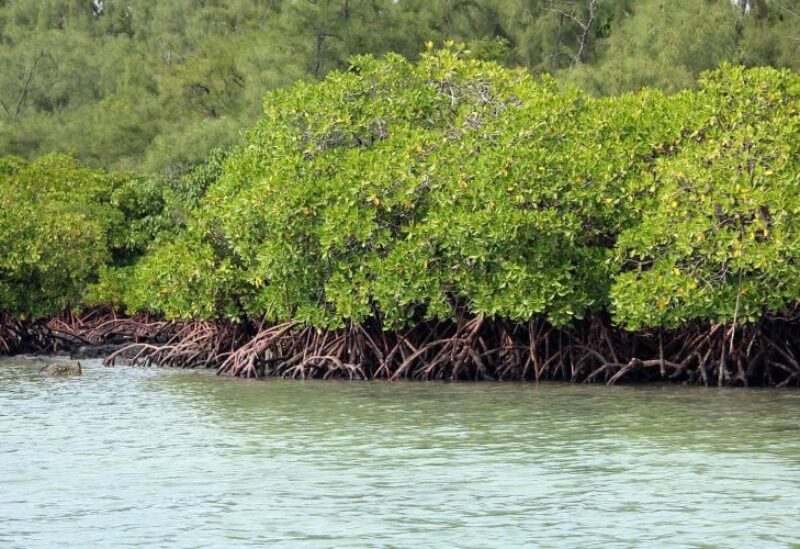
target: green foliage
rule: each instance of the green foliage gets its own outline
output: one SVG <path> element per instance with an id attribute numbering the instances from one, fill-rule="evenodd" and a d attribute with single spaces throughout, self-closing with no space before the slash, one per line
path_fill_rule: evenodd
<path id="1" fill-rule="evenodd" d="M 612 297 L 617 320 L 632 328 L 656 325 L 678 326 L 696 318 L 717 322 L 740 320 L 754 321 L 766 312 L 776 312 L 799 300 L 800 284 L 797 266 L 800 254 L 800 78 L 788 72 L 768 69 L 750 70 L 727 67 L 706 75 L 694 100 L 699 106 L 692 131 L 676 156 L 659 160 L 650 176 L 658 194 L 641 223 L 620 235 L 617 252 L 623 271 L 615 281 Z"/>
<path id="2" fill-rule="evenodd" d="M 738 15 L 727 0 L 712 2 L 705 0 L 678 0 L 668 3 L 658 0 L 645 0 L 637 3 L 630 17 L 622 19 L 609 38 L 602 60 L 595 65 L 578 67 L 569 73 L 568 77 L 589 91 L 602 94 L 615 94 L 647 87 L 675 91 L 693 86 L 700 72 L 717 67 L 720 63 L 737 59 L 737 43 L 739 36 L 737 28 Z"/>
<path id="3" fill-rule="evenodd" d="M 702 75 L 698 88 L 671 94 L 649 89 L 599 99 L 550 77 L 478 59 L 464 47 L 451 44 L 439 51 L 430 45 L 415 63 L 398 54 L 352 57 L 347 71 L 331 72 L 320 84 L 304 81 L 265 96 L 261 119 L 229 153 L 218 150 L 180 178 L 165 180 L 91 170 L 64 156 L 50 155 L 30 164 L 13 157 L 0 158 L 0 311 L 35 318 L 74 304 L 106 304 L 183 319 L 243 319 L 296 320 L 322 329 L 378 319 L 387 327 L 400 327 L 421 319 L 448 320 L 464 313 L 521 322 L 542 316 L 560 327 L 593 313 L 609 313 L 625 328 L 676 327 L 691 322 L 753 322 L 800 300 L 800 76 L 791 71 L 726 65 Z"/>
<path id="4" fill-rule="evenodd" d="M 450 40 L 466 44 L 475 57 L 527 69 L 534 74 L 549 73 L 596 95 L 614 95 L 648 86 L 670 91 L 694 86 L 699 73 L 725 62 L 800 68 L 800 0 L 749 0 L 744 11 L 728 0 L 602 0 L 262 0 L 202 1 L 106 0 L 102 14 L 95 14 L 90 0 L 38 0 L 34 2 L 0 2 L 0 151 L 30 160 L 51 152 L 67 154 L 94 168 L 135 171 L 176 181 L 215 148 L 230 148 L 241 143 L 240 128 L 252 126 L 260 114 L 264 92 L 300 81 L 317 82 L 332 70 L 346 70 L 351 55 L 397 53 L 412 61 L 418 59 L 428 40 L 439 46 Z"/>
<path id="5" fill-rule="evenodd" d="M 692 320 L 750 319 L 796 300 L 800 286 L 788 275 L 798 246 L 795 224 L 798 164 L 798 77 L 786 72 L 725 67 L 705 77 L 700 90 L 667 96 L 653 90 L 597 100 L 553 81 L 466 57 L 453 49 L 425 53 L 415 65 L 398 56 L 354 58 L 349 72 L 332 74 L 320 85 L 301 84 L 267 95 L 262 120 L 247 136 L 247 144 L 226 160 L 221 177 L 210 186 L 184 239 L 156 251 L 134 270 L 128 306 L 178 317 L 267 317 L 274 320 L 296 319 L 323 328 L 380 317 L 386 325 L 402 325 L 414 318 L 450 319 L 463 307 L 473 314 L 523 321 L 542 315 L 560 326 L 593 311 L 612 310 L 618 322 L 633 328 L 679 324 Z"/>
<path id="6" fill-rule="evenodd" d="M 129 178 L 111 194 L 111 204 L 127 218 L 121 233 L 123 248 L 114 260 L 99 268 L 99 281 L 90 285 L 85 297 L 86 304 L 126 307 L 132 310 L 148 310 L 172 317 L 208 318 L 215 315 L 216 289 L 212 284 L 220 280 L 214 277 L 215 267 L 213 253 L 201 242 L 188 240 L 195 229 L 186 230 L 194 213 L 206 191 L 219 177 L 229 152 L 215 148 L 205 161 L 174 183 L 155 179 Z M 193 303 L 181 302 L 162 308 L 153 306 L 146 296 L 157 295 L 192 296 Z M 170 269 L 163 269 L 166 264 L 171 264 Z M 150 253 L 139 259 L 146 251 Z"/>
<path id="7" fill-rule="evenodd" d="M 178 202 L 177 191 L 167 192 L 169 188 L 162 182 L 126 174 L 108 174 L 84 167 L 71 158 L 61 155 L 49 155 L 29 164 L 12 157 L 0 157 L 0 312 L 33 319 L 53 314 L 69 306 L 85 303 L 87 286 L 96 280 L 100 271 L 110 266 L 122 266 L 132 263 L 145 252 L 158 235 L 176 228 L 167 204 Z"/>
<path id="8" fill-rule="evenodd" d="M 9 177 L 14 175 L 26 166 L 26 162 L 20 158 L 9 156 L 0 157 L 0 177 Z"/>
<path id="9" fill-rule="evenodd" d="M 50 314 L 81 298 L 83 288 L 101 266 L 111 259 L 112 229 L 123 221 L 122 216 L 108 205 L 109 182 L 101 173 L 81 167 L 69 158 L 49 155 L 27 166 L 18 166 L 15 171 L 0 178 L 0 311 L 20 316 L 37 317 Z"/>
<path id="10" fill-rule="evenodd" d="M 135 267 L 104 269 L 101 274 L 100 282 L 91 288 L 88 301 L 95 303 L 111 304 L 126 308 L 130 311 L 148 311 L 170 318 L 203 319 L 217 319 L 221 314 L 233 319 L 237 313 L 224 298 L 233 294 L 236 288 L 241 286 L 241 282 L 230 276 L 233 272 L 226 260 L 219 261 L 209 244 L 196 241 L 190 233 L 173 241 L 167 241 L 143 258 Z"/>

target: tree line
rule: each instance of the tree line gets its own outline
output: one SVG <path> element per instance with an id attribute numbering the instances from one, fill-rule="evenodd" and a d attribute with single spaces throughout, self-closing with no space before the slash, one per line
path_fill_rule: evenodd
<path id="1" fill-rule="evenodd" d="M 29 2 L 1 1 L 0 15 L 0 152 L 30 159 L 52 152 L 65 153 L 92 167 L 160 175 L 176 181 L 202 161 L 211 149 L 241 144 L 241 129 L 252 125 L 262 111 L 264 92 L 299 81 L 316 82 L 333 70 L 347 69 L 351 55 L 394 52 L 415 61 L 428 41 L 440 45 L 450 40 L 466 44 L 473 57 L 552 76 L 598 97 L 646 88 L 674 91 L 696 86 L 698 74 L 726 62 L 751 66 L 800 68 L 800 4 L 795 0 L 640 0 L 233 0 L 179 0 L 168 2 L 145 0 L 45 0 Z"/>

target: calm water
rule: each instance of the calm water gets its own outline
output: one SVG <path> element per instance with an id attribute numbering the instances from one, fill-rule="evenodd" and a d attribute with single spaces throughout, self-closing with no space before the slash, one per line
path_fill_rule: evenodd
<path id="1" fill-rule="evenodd" d="M 31 361 L 0 361 L 0 547 L 104 546 L 277 546 L 506 547 L 537 544 L 547 546 L 789 546 L 800 543 L 800 391 L 714 390 L 667 387 L 589 387 L 562 385 L 291 382 L 227 380 L 199 372 L 90 366 L 77 379 L 44 379 Z"/>

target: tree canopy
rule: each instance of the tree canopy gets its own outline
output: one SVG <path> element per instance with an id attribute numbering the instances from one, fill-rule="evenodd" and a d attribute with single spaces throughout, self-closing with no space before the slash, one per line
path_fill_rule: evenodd
<path id="1" fill-rule="evenodd" d="M 267 94 L 264 113 L 242 146 L 224 160 L 183 231 L 154 248 L 132 267 L 108 271 L 109 287 L 124 288 L 116 297 L 132 311 L 148 311 L 174 318 L 267 318 L 274 321 L 296 320 L 327 329 L 378 318 L 387 326 L 402 326 L 414 319 L 454 319 L 460 312 L 521 322 L 540 316 L 561 327 L 592 313 L 608 312 L 626 328 L 675 327 L 691 321 L 751 321 L 797 302 L 800 292 L 795 266 L 800 245 L 800 76 L 786 70 L 725 67 L 704 74 L 697 89 L 668 95 L 654 89 L 598 99 L 549 77 L 533 78 L 529 72 L 471 58 L 453 48 L 424 52 L 416 65 L 397 55 L 353 58 L 350 71 L 332 73 L 320 84 L 303 83 Z"/>
<path id="2" fill-rule="evenodd" d="M 106 0 L 101 6 L 91 0 L 43 0 L 35 2 L 0 2 L 0 153 L 31 159 L 52 152 L 68 154 L 91 167 L 145 172 L 177 179 L 202 161 L 209 150 L 241 143 L 241 128 L 251 126 L 260 114 L 264 92 L 299 81 L 318 82 L 330 71 L 346 69 L 351 55 L 396 53 L 415 61 L 428 40 L 439 46 L 449 39 L 467 44 L 474 56 L 525 69 L 534 74 L 547 73 L 597 95 L 611 95 L 646 87 L 670 91 L 694 86 L 699 73 L 726 62 L 797 69 L 800 64 L 800 4 L 795 0 L 681 0 L 667 4 L 659 0 L 366 0 L 178 0 L 167 2 L 148 0 Z"/>

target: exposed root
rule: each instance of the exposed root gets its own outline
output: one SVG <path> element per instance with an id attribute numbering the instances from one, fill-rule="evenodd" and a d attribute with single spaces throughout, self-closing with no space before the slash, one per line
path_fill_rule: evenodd
<path id="1" fill-rule="evenodd" d="M 749 386 L 800 386 L 800 316 L 770 317 L 754 325 L 739 326 L 691 324 L 679 330 L 630 333 L 612 325 L 607 319 L 598 315 L 568 328 L 555 328 L 539 318 L 522 325 L 463 314 L 456 322 L 440 323 L 424 321 L 401 331 L 386 331 L 377 320 L 326 332 L 294 323 L 252 325 L 215 322 L 173 323 L 145 318 L 118 318 L 111 312 L 92 312 L 84 316 L 64 315 L 44 323 L 25 323 L 0 315 L 0 353 L 15 353 L 34 349 L 46 352 L 82 345 L 95 345 L 107 342 L 129 342 L 108 356 L 105 364 L 126 363 L 185 368 L 214 368 L 221 374 L 243 377 L 279 376 L 296 379 L 473 380 L 561 380 L 579 383 L 609 383 L 657 381 L 704 385 Z"/>
<path id="2" fill-rule="evenodd" d="M 46 320 L 35 321 L 21 320 L 0 314 L 0 354 L 73 352 L 81 348 L 120 345 L 143 341 L 154 342 L 163 340 L 173 332 L 174 324 L 164 321 L 154 320 L 144 316 L 139 316 L 130 318 L 118 317 L 114 311 L 105 309 L 96 309 L 83 314 L 68 311 Z"/>
<path id="3" fill-rule="evenodd" d="M 190 368 L 217 368 L 233 350 L 248 340 L 244 326 L 205 322 L 197 323 L 173 324 L 174 333 L 166 342 L 158 344 L 143 342 L 133 343 L 118 350 L 107 357 L 104 362 L 107 365 L 114 365 L 120 359 L 131 365 L 142 364 L 163 367 Z"/>
<path id="4" fill-rule="evenodd" d="M 97 309 L 82 315 L 68 311 L 51 319 L 47 324 L 48 329 L 55 333 L 61 333 L 73 338 L 81 343 L 89 345 L 100 345 L 112 343 L 124 343 L 146 341 L 156 341 L 170 333 L 174 329 L 174 324 L 166 321 L 152 319 L 144 315 L 133 317 L 118 317 L 113 310 Z"/>
<path id="5" fill-rule="evenodd" d="M 465 316 L 450 324 L 424 322 L 401 332 L 385 332 L 379 324 L 353 325 L 337 331 L 320 331 L 290 323 L 259 327 L 254 333 L 234 341 L 228 338 L 223 346 L 231 349 L 227 354 L 200 352 L 201 358 L 184 349 L 209 348 L 208 338 L 219 338 L 212 325 L 179 332 L 173 342 L 159 348 L 143 344 L 126 350 L 136 362 L 146 355 L 148 362 L 165 365 L 218 367 L 218 373 L 244 377 L 280 376 L 296 379 L 306 378 L 452 380 L 540 380 L 555 379 L 575 382 L 616 384 L 620 382 L 665 381 L 709 385 L 800 385 L 800 366 L 796 357 L 800 351 L 800 339 L 791 339 L 790 323 L 775 319 L 772 324 L 740 328 L 738 338 L 732 344 L 733 330 L 725 326 L 691 326 L 676 332 L 661 331 L 632 334 L 611 326 L 607 321 L 597 316 L 568 330 L 556 329 L 537 319 L 524 325 Z M 781 333 L 781 344 L 774 340 Z"/>
<path id="6" fill-rule="evenodd" d="M 269 364 L 275 360 L 281 358 L 285 336 L 291 331 L 294 326 L 291 322 L 267 328 L 261 328 L 255 336 L 246 343 L 228 355 L 218 368 L 218 372 L 243 377 L 259 377 L 265 375 Z"/>
<path id="7" fill-rule="evenodd" d="M 0 354 L 13 354 L 21 352 L 24 341 L 25 330 L 21 323 L 6 315 L 0 314 Z"/>

